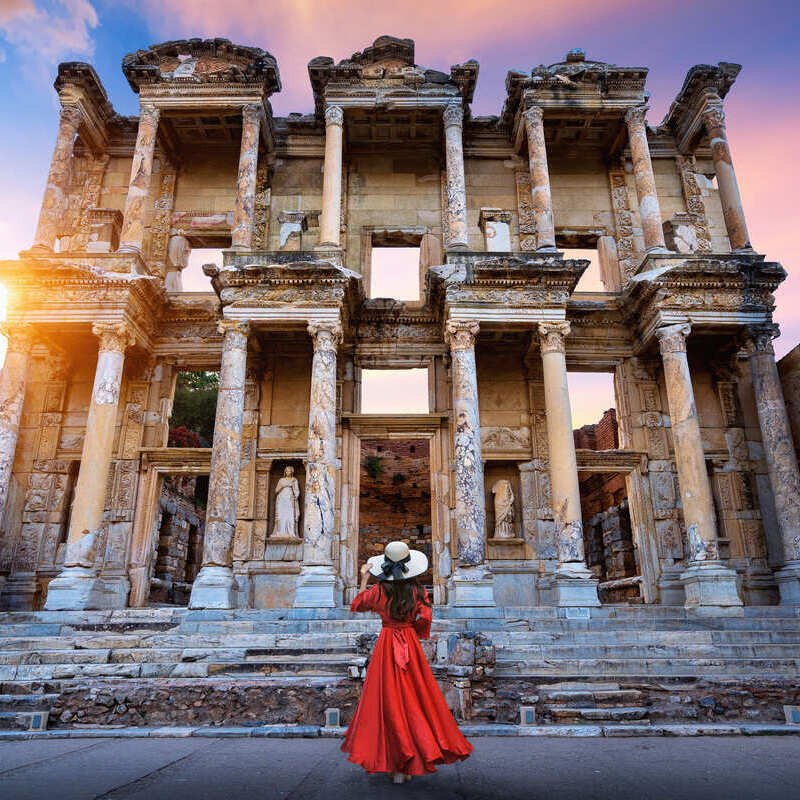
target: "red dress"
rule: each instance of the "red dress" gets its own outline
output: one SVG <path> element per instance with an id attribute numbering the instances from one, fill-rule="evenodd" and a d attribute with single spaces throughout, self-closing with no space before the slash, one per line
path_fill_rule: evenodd
<path id="1" fill-rule="evenodd" d="M 351 612 L 378 612 L 383 624 L 367 672 L 360 700 L 341 749 L 349 754 L 348 760 L 360 765 L 368 772 L 397 772 L 418 776 L 435 771 L 435 764 L 450 763 L 467 758 L 473 748 L 460 731 L 444 699 L 420 645 L 418 637 L 427 639 L 430 634 L 432 612 L 430 607 L 418 602 L 413 613 L 403 622 L 390 618 L 387 597 L 378 583 L 356 595 L 351 605 Z"/>

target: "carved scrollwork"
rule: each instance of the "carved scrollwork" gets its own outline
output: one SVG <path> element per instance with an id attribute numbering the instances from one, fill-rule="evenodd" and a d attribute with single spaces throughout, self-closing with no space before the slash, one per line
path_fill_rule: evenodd
<path id="1" fill-rule="evenodd" d="M 570 332 L 570 324 L 567 320 L 557 322 L 543 322 L 539 323 L 538 328 L 540 339 L 540 345 L 542 354 L 557 352 L 562 354 L 565 353 L 565 338 Z"/>
<path id="2" fill-rule="evenodd" d="M 686 339 L 691 331 L 691 326 L 687 323 L 679 323 L 661 327 L 656 330 L 656 334 L 662 354 L 671 353 L 686 353 Z"/>
<path id="3" fill-rule="evenodd" d="M 475 341 L 479 331 L 479 323 L 474 321 L 450 321 L 446 324 L 445 331 L 445 339 L 452 351 L 474 349 Z"/>

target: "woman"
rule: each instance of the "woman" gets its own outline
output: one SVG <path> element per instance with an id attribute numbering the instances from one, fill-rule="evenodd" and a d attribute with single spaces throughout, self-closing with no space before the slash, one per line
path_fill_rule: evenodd
<path id="1" fill-rule="evenodd" d="M 473 748 L 461 733 L 440 691 L 417 638 L 429 638 L 432 614 L 426 591 L 417 584 L 416 577 L 427 571 L 428 559 L 422 552 L 410 549 L 404 542 L 396 541 L 387 544 L 383 555 L 370 558 L 362 568 L 360 591 L 351 604 L 352 612 L 378 612 L 383 624 L 367 673 L 359 703 L 342 745 L 350 760 L 371 773 L 388 772 L 394 783 L 402 783 L 413 776 L 434 772 L 436 764 L 450 763 L 467 758 Z M 370 574 L 380 581 L 367 589 Z"/>

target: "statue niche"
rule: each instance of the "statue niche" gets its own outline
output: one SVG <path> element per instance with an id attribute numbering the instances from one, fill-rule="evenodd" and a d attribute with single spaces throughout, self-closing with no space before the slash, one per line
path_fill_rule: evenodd
<path id="1" fill-rule="evenodd" d="M 516 537 L 515 524 L 515 511 L 514 507 L 515 497 L 510 481 L 506 479 L 500 479 L 494 483 L 491 490 L 494 497 L 494 539 L 512 539 Z"/>
<path id="2" fill-rule="evenodd" d="M 276 482 L 275 489 L 274 522 L 271 534 L 271 538 L 298 538 L 300 511 L 300 487 L 297 479 L 294 474 L 294 466 L 286 466 L 282 477 Z"/>

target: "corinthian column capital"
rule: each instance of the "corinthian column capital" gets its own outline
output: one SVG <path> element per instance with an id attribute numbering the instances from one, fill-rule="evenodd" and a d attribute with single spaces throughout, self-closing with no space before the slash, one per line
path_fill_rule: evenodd
<path id="1" fill-rule="evenodd" d="M 475 346 L 475 341 L 479 331 L 479 323 L 475 321 L 450 321 L 446 323 L 445 332 L 445 339 L 452 351 L 463 350 L 472 350 Z"/>
<path id="2" fill-rule="evenodd" d="M 706 99 L 706 103 L 701 113 L 701 117 L 709 135 L 718 135 L 724 131 L 726 121 L 723 102 L 717 95 L 711 95 Z"/>
<path id="3" fill-rule="evenodd" d="M 462 127 L 463 123 L 463 109 L 460 101 L 448 103 L 444 108 L 443 113 L 443 119 L 445 127 L 455 126 Z"/>
<path id="4" fill-rule="evenodd" d="M 344 115 L 342 107 L 337 105 L 330 105 L 326 107 L 324 114 L 326 126 L 335 125 L 342 126 L 343 124 Z"/>
<path id="5" fill-rule="evenodd" d="M 543 110 L 541 106 L 535 105 L 530 105 L 523 113 L 523 117 L 528 125 L 541 125 L 543 121 Z"/>
<path id="6" fill-rule="evenodd" d="M 626 123 L 630 126 L 644 126 L 646 122 L 646 115 L 649 107 L 646 103 L 629 108 L 625 115 Z"/>
<path id="7" fill-rule="evenodd" d="M 155 125 L 158 123 L 160 116 L 160 109 L 153 103 L 146 102 L 140 104 L 140 112 L 139 116 L 140 124 L 143 122 Z"/>
<path id="8" fill-rule="evenodd" d="M 307 330 L 312 337 L 315 352 L 323 350 L 331 350 L 335 351 L 342 339 L 343 333 L 341 324 L 337 321 L 315 321 L 309 323 Z"/>
<path id="9" fill-rule="evenodd" d="M 255 124 L 260 123 L 263 107 L 259 104 L 245 104 L 242 108 L 243 123 L 252 125 Z"/>
<path id="10" fill-rule="evenodd" d="M 676 323 L 678 324 L 668 325 L 658 328 L 655 333 L 659 343 L 660 349 L 662 354 L 671 353 L 686 353 L 686 340 L 691 331 L 691 325 L 688 323 Z"/>
<path id="11" fill-rule="evenodd" d="M 17 325 L 11 325 L 3 322 L 0 326 L 0 333 L 7 338 L 7 353 L 19 353 L 25 355 L 29 354 L 35 342 L 35 333 L 33 327 L 27 324 Z"/>
<path id="12" fill-rule="evenodd" d="M 540 340 L 540 346 L 542 354 L 554 352 L 565 353 L 565 338 L 570 332 L 571 327 L 569 321 L 556 321 L 552 322 L 539 322 L 538 329 Z"/>
<path id="13" fill-rule="evenodd" d="M 72 128 L 76 133 L 84 118 L 83 112 L 79 105 L 73 104 L 69 104 L 62 107 L 60 113 L 60 123 L 62 126 Z"/>
<path id="14" fill-rule="evenodd" d="M 765 324 L 748 327 L 744 332 L 745 341 L 745 348 L 749 356 L 759 353 L 775 354 L 772 344 L 772 340 L 780 335 L 780 330 L 778 324 Z"/>
<path id="15" fill-rule="evenodd" d="M 126 349 L 134 343 L 135 339 L 127 323 L 121 322 L 115 323 L 97 322 L 92 325 L 92 333 L 99 338 L 99 351 L 124 353 Z"/>

